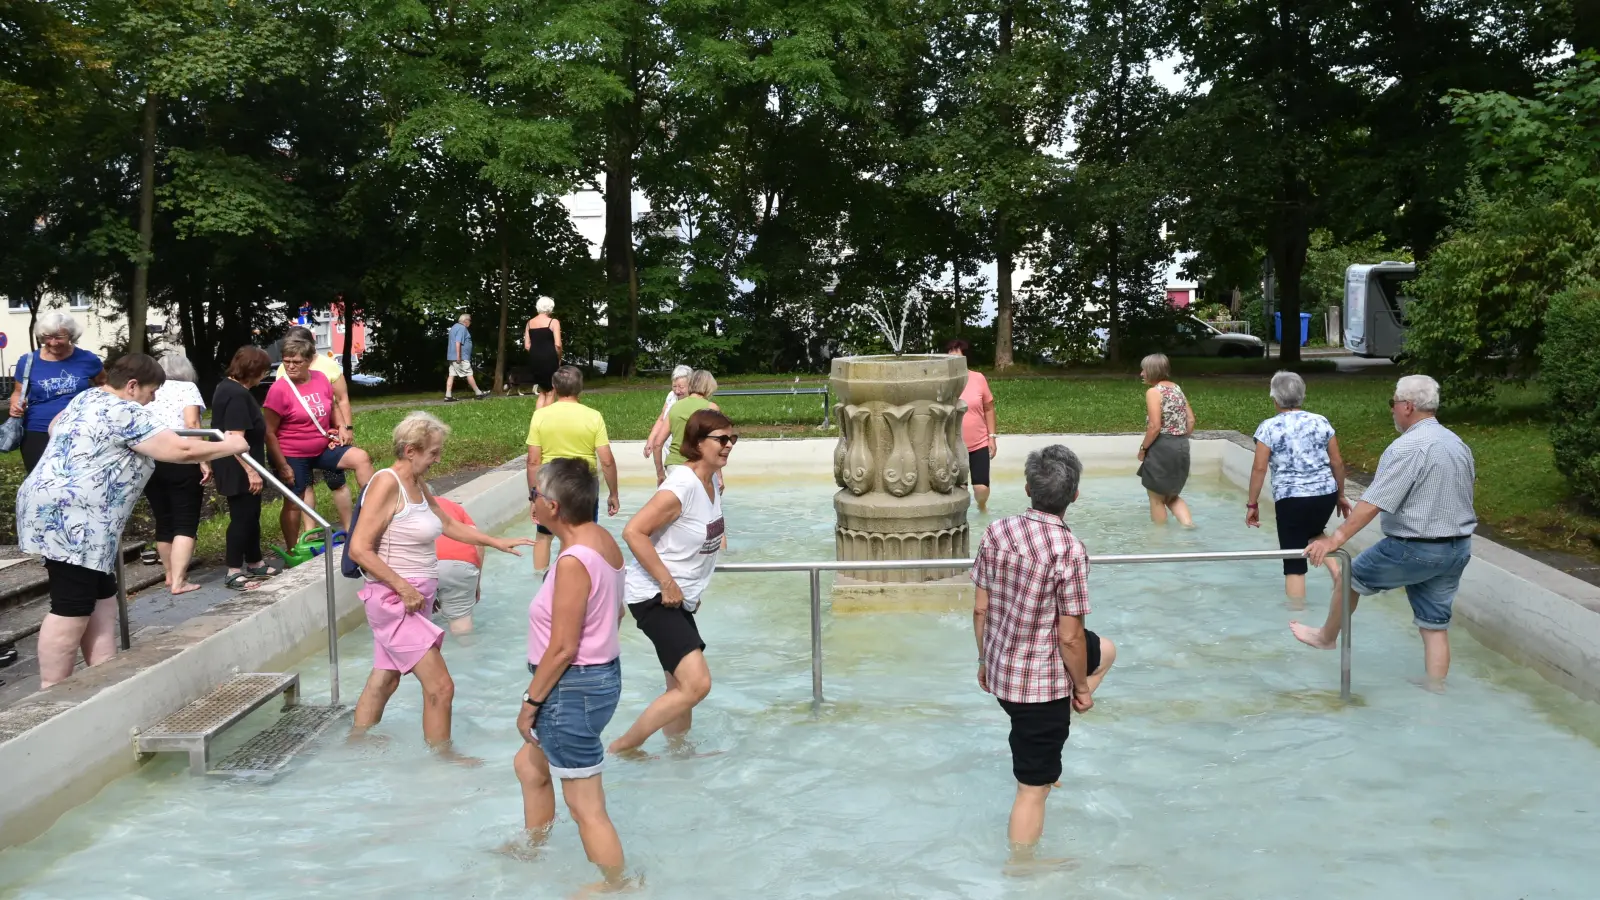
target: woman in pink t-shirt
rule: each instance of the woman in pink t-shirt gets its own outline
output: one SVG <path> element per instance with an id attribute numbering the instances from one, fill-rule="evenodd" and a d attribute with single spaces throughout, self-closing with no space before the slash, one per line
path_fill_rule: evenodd
<path id="1" fill-rule="evenodd" d="M 967 407 L 962 423 L 963 439 L 969 454 L 970 483 L 980 513 L 985 513 L 990 492 L 990 461 L 997 453 L 995 434 L 997 428 L 994 400 L 985 376 L 969 368 L 968 379 L 961 396 Z M 946 353 L 970 358 L 970 342 L 960 339 L 953 339 L 946 344 Z"/>
<path id="2" fill-rule="evenodd" d="M 262 407 L 266 425 L 266 448 L 272 465 L 297 496 L 305 496 L 312 483 L 313 471 L 323 471 L 324 482 L 332 493 L 345 532 L 349 530 L 352 511 L 351 493 L 345 484 L 345 471 L 355 471 L 358 491 L 370 481 L 374 473 L 368 453 L 354 446 L 351 432 L 333 430 L 334 389 L 325 375 L 310 368 L 316 350 L 310 341 L 291 335 L 282 342 L 282 362 L 287 376 L 274 382 Z M 286 546 L 294 546 L 300 524 L 299 510 L 286 500 L 279 518 Z"/>
<path id="3" fill-rule="evenodd" d="M 526 742 L 514 756 L 514 768 L 523 789 L 525 827 L 532 836 L 545 833 L 556 816 L 552 777 L 561 779 L 563 796 L 578 827 L 586 856 L 599 867 L 608 885 L 621 885 L 624 862 L 620 840 L 607 814 L 602 784 L 605 750 L 600 737 L 620 701 L 620 649 L 618 628 L 623 609 L 623 555 L 612 535 L 593 521 L 599 492 L 595 473 L 586 460 L 556 459 L 544 464 L 538 472 L 534 508 L 537 519 L 552 531 L 563 549 L 530 606 L 527 661 L 531 677 L 517 720 L 517 730 Z"/>

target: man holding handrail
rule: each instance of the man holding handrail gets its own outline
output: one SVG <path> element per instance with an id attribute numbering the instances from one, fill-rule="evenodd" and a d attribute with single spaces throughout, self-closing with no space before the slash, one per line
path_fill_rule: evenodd
<path id="1" fill-rule="evenodd" d="M 1017 789 L 1007 832 L 1015 860 L 1028 858 L 1042 835 L 1046 797 L 1059 780 L 1072 711 L 1085 712 L 1094 706 L 1092 696 L 1115 658 L 1115 645 L 1085 628 L 1083 619 L 1090 611 L 1088 593 L 1089 553 L 1063 520 L 1067 507 L 1077 499 L 1083 463 L 1064 445 L 1052 445 L 1029 454 L 1025 464 L 1026 490 L 1033 508 L 990 524 L 984 534 L 970 575 L 975 585 L 974 626 L 979 653 L 978 680 L 981 689 L 994 694 L 1011 721 L 1009 740 Z"/>
<path id="2" fill-rule="evenodd" d="M 1469 447 L 1454 433 L 1438 423 L 1436 416 L 1440 398 L 1438 383 L 1424 374 L 1401 377 L 1389 405 L 1395 428 L 1401 435 L 1383 452 L 1374 479 L 1344 523 L 1331 537 L 1312 541 L 1305 552 L 1311 564 L 1318 565 L 1381 514 L 1382 539 L 1353 559 L 1351 577 L 1355 595 L 1364 596 L 1397 588 L 1405 588 L 1423 644 L 1428 689 L 1441 691 L 1450 665 L 1450 652 L 1447 632 L 1461 575 L 1471 557 L 1471 538 L 1476 526 L 1474 503 L 1475 462 Z M 1320 629 L 1291 621 L 1295 638 L 1317 649 L 1333 649 L 1341 630 L 1341 592 L 1336 586 L 1326 624 Z"/>

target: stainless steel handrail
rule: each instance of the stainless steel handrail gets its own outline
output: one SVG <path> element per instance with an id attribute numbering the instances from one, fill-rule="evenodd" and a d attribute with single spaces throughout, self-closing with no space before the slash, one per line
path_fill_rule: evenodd
<path id="1" fill-rule="evenodd" d="M 246 453 L 240 453 L 237 457 L 255 471 L 269 484 L 321 527 L 324 532 L 325 589 L 327 606 L 331 705 L 339 706 L 340 694 L 339 685 L 337 611 L 335 599 L 334 550 L 334 527 L 311 506 L 298 497 L 272 473 L 269 468 Z M 122 649 L 128 650 L 131 644 L 122 556 L 120 549 L 116 557 L 117 562 L 118 610 L 121 633 Z M 202 438 L 220 441 L 226 437 L 220 429 L 175 429 L 174 433 L 183 437 Z"/>
<path id="2" fill-rule="evenodd" d="M 780 572 L 807 572 L 809 577 L 810 595 L 813 710 L 823 702 L 822 679 L 821 606 L 820 572 L 825 571 L 848 571 L 934 569 L 969 569 L 973 563 L 973 559 L 937 559 L 933 560 L 777 562 L 729 563 L 717 565 L 715 571 L 731 573 Z M 1208 551 L 1184 553 L 1096 555 L 1090 557 L 1090 565 L 1148 564 L 1178 562 L 1253 561 L 1277 561 L 1302 557 L 1304 550 L 1261 550 L 1257 551 Z M 1341 700 L 1351 701 L 1351 620 L 1353 608 L 1353 588 L 1349 579 L 1351 554 L 1342 548 L 1332 554 L 1341 562 L 1340 589 L 1342 602 L 1340 646 L 1341 654 Z"/>

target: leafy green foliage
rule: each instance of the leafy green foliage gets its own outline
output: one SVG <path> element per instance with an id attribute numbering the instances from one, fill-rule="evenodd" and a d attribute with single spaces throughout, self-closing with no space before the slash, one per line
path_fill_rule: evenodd
<path id="1" fill-rule="evenodd" d="M 1595 402 L 1600 395 L 1600 282 L 1586 281 L 1559 292 L 1550 300 L 1545 340 L 1540 349 L 1540 381 L 1548 395 L 1553 422 L 1550 432 L 1556 466 L 1566 478 L 1573 492 L 1593 507 L 1600 506 L 1600 403 Z"/>

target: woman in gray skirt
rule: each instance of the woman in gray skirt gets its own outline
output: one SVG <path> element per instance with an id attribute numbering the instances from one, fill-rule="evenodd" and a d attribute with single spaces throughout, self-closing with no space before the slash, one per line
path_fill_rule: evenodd
<path id="1" fill-rule="evenodd" d="M 1138 456 L 1141 463 L 1138 473 L 1149 496 L 1151 520 L 1158 524 L 1165 524 L 1169 511 L 1183 527 L 1192 527 L 1193 523 L 1188 507 L 1180 496 L 1190 471 L 1190 436 L 1194 429 L 1195 417 L 1181 388 L 1171 381 L 1170 361 L 1160 353 L 1146 356 L 1141 363 L 1142 381 L 1149 386 L 1145 395 L 1147 425 Z"/>

